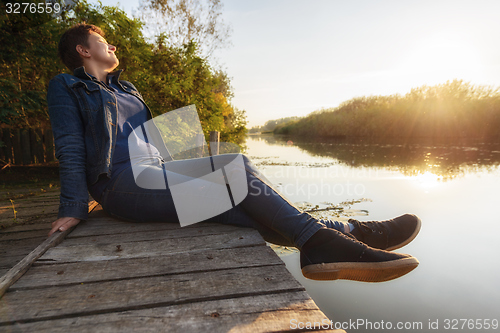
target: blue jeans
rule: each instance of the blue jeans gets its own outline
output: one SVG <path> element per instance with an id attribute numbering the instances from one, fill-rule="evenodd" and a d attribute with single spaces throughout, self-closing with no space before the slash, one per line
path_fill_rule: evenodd
<path id="1" fill-rule="evenodd" d="M 271 243 L 287 246 L 294 246 L 300 249 L 309 238 L 318 230 L 326 226 L 340 229 L 341 223 L 316 219 L 308 213 L 301 211 L 273 188 L 270 183 L 257 169 L 246 156 L 242 154 L 246 173 L 248 188 L 248 194 L 245 199 L 231 209 L 201 222 L 212 222 L 253 228 L 258 230 L 265 240 Z M 106 212 L 112 216 L 134 222 L 148 222 L 155 221 L 179 223 L 170 188 L 162 189 L 147 189 L 136 186 L 131 165 L 123 171 L 109 183 L 99 201 Z M 211 157 L 204 157 L 199 159 L 178 160 L 165 162 L 158 159 L 153 165 L 153 172 L 163 173 L 165 164 L 170 169 L 190 167 L 196 167 L 195 163 L 199 163 L 200 159 L 207 159 Z M 212 159 L 222 159 L 218 162 L 234 158 L 233 154 L 214 155 Z"/>

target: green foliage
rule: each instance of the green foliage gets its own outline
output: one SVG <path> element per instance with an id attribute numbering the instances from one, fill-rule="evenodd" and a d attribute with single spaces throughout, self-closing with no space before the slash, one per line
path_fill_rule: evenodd
<path id="1" fill-rule="evenodd" d="M 294 116 L 290 117 L 288 117 L 266 121 L 266 123 L 262 126 L 258 126 L 252 127 L 249 131 L 249 133 L 255 133 L 260 132 L 273 131 L 279 126 L 284 126 L 284 125 L 300 119 L 300 117 Z"/>
<path id="2" fill-rule="evenodd" d="M 415 88 L 405 95 L 359 97 L 346 101 L 336 108 L 317 111 L 297 121 L 276 128 L 274 132 L 278 134 L 286 134 L 310 136 L 341 137 L 398 137 L 402 138 L 419 137 L 449 138 L 456 137 L 490 138 L 500 137 L 498 129 L 500 125 L 500 90 L 485 86 L 474 86 L 461 80 L 452 80 L 440 85 Z"/>
<path id="3" fill-rule="evenodd" d="M 0 18 L 1 29 L 0 44 L 9 46 L 1 49 L 0 75 L 0 121 L 11 126 L 32 127 L 39 124 L 47 127 L 49 123 L 46 101 L 46 92 L 50 79 L 58 73 L 69 72 L 59 61 L 57 55 L 57 45 L 61 35 L 69 27 L 76 23 L 85 22 L 99 26 L 105 32 L 107 40 L 118 48 L 116 53 L 120 63 L 119 68 L 124 69 L 121 78 L 132 82 L 142 94 L 155 116 L 192 104 L 196 105 L 201 123 L 207 140 L 210 131 L 216 130 L 221 132 L 221 141 L 231 142 L 241 144 L 246 133 L 246 122 L 244 112 L 236 109 L 228 102 L 232 96 L 230 81 L 224 72 L 214 70 L 199 54 L 198 46 L 192 41 L 179 47 L 171 46 L 164 35 L 160 35 L 154 43 L 149 43 L 144 37 L 141 31 L 144 23 L 136 18 L 130 18 L 120 8 L 93 4 L 80 0 L 75 7 L 63 13 L 60 17 L 29 25 L 22 29 L 17 28 L 29 21 L 30 17 L 14 20 L 4 17 Z"/>
<path id="4" fill-rule="evenodd" d="M 48 115 L 46 109 L 46 86 L 51 78 L 64 67 L 57 61 L 57 41 L 54 37 L 60 29 L 55 19 L 45 14 L 39 13 L 32 13 L 28 10 L 23 14 L 7 14 L 4 3 L 1 7 L 0 20 L 0 63 L 0 122 L 11 125 L 28 126 L 48 122 Z M 32 0 L 26 2 L 36 4 L 40 1 Z"/>
<path id="5" fill-rule="evenodd" d="M 241 144 L 246 133 L 244 111 L 238 110 L 229 104 L 227 96 L 231 96 L 228 80 L 226 76 L 212 70 L 206 61 L 197 54 L 197 47 L 195 43 L 191 42 L 181 47 L 166 46 L 164 36 L 160 36 L 151 56 L 151 72 L 143 81 L 137 81 L 136 85 L 143 94 L 156 116 L 157 115 L 189 105 L 195 104 L 198 111 L 198 115 L 207 140 L 209 139 L 208 133 L 215 130 L 221 132 L 221 141 L 230 142 Z"/>

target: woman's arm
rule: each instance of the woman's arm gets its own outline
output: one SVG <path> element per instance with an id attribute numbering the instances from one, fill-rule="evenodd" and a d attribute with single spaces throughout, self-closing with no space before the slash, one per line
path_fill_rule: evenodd
<path id="1" fill-rule="evenodd" d="M 54 137 L 55 149 L 55 154 L 59 162 L 60 179 L 61 189 L 58 219 L 65 218 L 73 218 L 81 220 L 87 219 L 88 215 L 88 195 L 86 177 L 86 156 L 84 124 L 79 110 L 79 106 L 72 93 L 66 85 L 56 77 L 50 81 L 48 89 L 47 98 L 50 120 Z"/>

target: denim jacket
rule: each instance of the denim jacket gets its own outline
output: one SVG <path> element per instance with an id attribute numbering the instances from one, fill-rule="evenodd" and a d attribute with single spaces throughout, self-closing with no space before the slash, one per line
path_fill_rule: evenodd
<path id="1" fill-rule="evenodd" d="M 59 161 L 61 190 L 58 217 L 73 217 L 85 220 L 88 216 L 88 196 L 87 186 L 96 183 L 100 174 L 105 174 L 110 178 L 112 167 L 111 162 L 116 141 L 117 127 L 117 108 L 116 97 L 107 86 L 96 78 L 88 74 L 83 66 L 74 70 L 73 75 L 67 74 L 59 74 L 50 81 L 47 94 L 47 101 L 51 125 L 54 137 L 55 151 L 56 156 Z M 151 112 L 140 94 L 132 83 L 118 80 L 122 69 L 108 74 L 109 79 L 116 79 L 117 85 L 126 92 L 135 96 L 143 102 L 148 111 L 148 119 L 152 118 Z M 160 152 L 164 161 L 173 160 L 162 139 L 159 131 L 155 128 L 151 141 Z"/>

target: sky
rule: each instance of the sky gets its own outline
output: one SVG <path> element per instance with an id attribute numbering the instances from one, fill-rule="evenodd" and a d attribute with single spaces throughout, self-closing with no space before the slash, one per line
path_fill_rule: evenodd
<path id="1" fill-rule="evenodd" d="M 500 19 L 500 0 L 453 1 L 399 0 L 307 0 L 223 0 L 223 20 L 232 27 L 231 46 L 215 52 L 216 63 L 228 73 L 235 95 L 231 102 L 235 107 L 246 111 L 248 127 L 262 125 L 268 120 L 292 116 L 303 116 L 323 108 L 332 108 L 347 100 L 358 96 L 405 94 L 415 87 L 444 83 L 448 80 L 462 79 L 473 84 L 500 87 Z M 139 5 L 139 0 L 100 0 L 105 5 L 116 5 L 132 15 Z"/>

